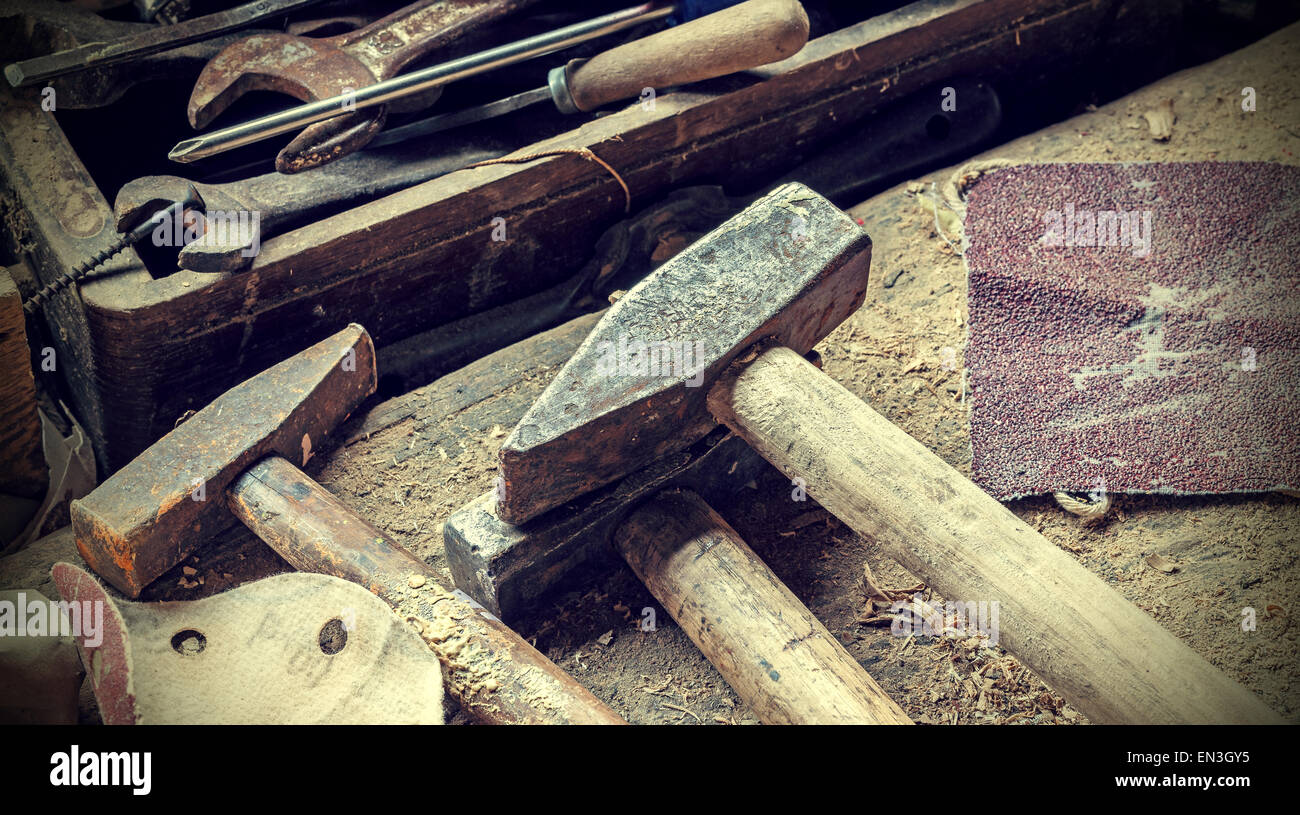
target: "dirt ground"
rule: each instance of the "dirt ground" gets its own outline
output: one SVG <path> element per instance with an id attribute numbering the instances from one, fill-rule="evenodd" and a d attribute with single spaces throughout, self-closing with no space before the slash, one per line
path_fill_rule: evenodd
<path id="1" fill-rule="evenodd" d="M 1300 722 L 1299 629 L 1288 616 L 1300 613 L 1300 500 L 1280 494 L 1190 498 L 1119 496 L 1104 522 L 1089 527 L 1047 497 L 1013 502 L 1013 511 L 1288 719 Z M 968 640 L 894 637 L 872 614 L 863 578 L 865 565 L 884 589 L 910 588 L 920 581 L 814 504 L 791 501 L 788 481 L 773 470 L 720 512 L 915 720 L 925 723 L 1082 723 L 1086 721 L 1008 653 Z M 970 452 L 961 357 L 966 331 L 965 271 L 960 252 L 960 221 L 943 203 L 942 191 L 954 174 L 950 168 L 899 186 L 851 209 L 875 241 L 867 304 L 819 346 L 827 372 L 955 467 L 969 473 Z M 1265 160 L 1296 164 L 1300 144 L 1300 94 L 1293 80 L 1300 68 L 1300 28 L 1293 27 L 1239 53 L 1175 76 L 979 157 L 1021 161 Z M 561 595 L 516 627 L 540 649 L 634 723 L 747 724 L 758 720 L 624 566 L 585 590 Z M 405 455 L 375 475 L 375 451 L 425 447 L 417 432 L 401 424 L 338 452 L 322 470 L 320 479 L 403 543 L 445 571 L 440 532 L 448 513 L 492 486 L 495 455 L 508 427 L 438 446 L 439 455 Z M 1144 113 L 1160 108 L 1169 99 L 1177 118 L 1168 141 L 1156 141 Z M 1256 90 L 1257 110 L 1247 114 L 1240 107 L 1244 86 Z M 1256 631 L 1242 631 L 1243 608 L 1257 613 Z M 1177 564 L 1170 573 L 1147 564 L 1153 554 Z M 639 629 L 646 608 L 655 611 L 655 630 Z"/>
<path id="2" fill-rule="evenodd" d="M 1104 522 L 1089 527 L 1047 497 L 1009 503 L 1015 513 L 1292 722 L 1300 722 L 1299 629 L 1289 618 L 1300 613 L 1300 499 L 1278 494 L 1191 498 L 1119 496 Z M 791 501 L 789 481 L 771 469 L 733 501 L 715 507 L 913 719 L 922 723 L 1074 724 L 1087 722 L 1006 651 L 971 640 L 896 637 L 875 617 L 863 576 L 867 568 L 884 589 L 912 588 L 920 582 L 887 557 L 875 542 L 855 534 L 813 503 Z M 960 254 L 960 219 L 944 205 L 943 192 L 955 174 L 952 167 L 898 186 L 851 209 L 873 238 L 872 277 L 865 306 L 820 345 L 826 372 L 959 470 L 969 473 L 970 453 L 962 361 L 966 332 L 966 273 Z M 1232 56 L 1173 76 L 1103 107 L 993 150 L 979 158 L 1027 161 L 1264 160 L 1295 164 L 1300 146 L 1300 27 L 1292 27 Z M 557 595 L 516 627 L 543 652 L 633 723 L 752 724 L 758 720 L 626 567 L 616 567 L 585 588 Z M 427 432 L 416 415 L 341 447 L 314 468 L 316 477 L 347 503 L 447 576 L 441 526 L 450 513 L 493 485 L 496 454 L 509 426 L 481 426 L 470 404 L 460 412 L 466 432 Z M 198 574 L 165 592 L 169 600 L 206 595 L 288 567 L 247 533 L 233 533 L 221 547 L 207 547 L 188 563 Z M 1145 114 L 1170 100 L 1177 118 L 1168 141 L 1155 141 Z M 1244 86 L 1256 90 L 1257 111 L 1246 114 L 1240 106 Z M 507 392 L 496 397 L 521 413 L 527 398 Z M 1257 612 L 1256 630 L 1242 631 L 1243 608 Z M 1153 554 L 1177 565 L 1171 573 L 1148 565 Z M 654 610 L 654 630 L 641 630 L 644 609 Z"/>

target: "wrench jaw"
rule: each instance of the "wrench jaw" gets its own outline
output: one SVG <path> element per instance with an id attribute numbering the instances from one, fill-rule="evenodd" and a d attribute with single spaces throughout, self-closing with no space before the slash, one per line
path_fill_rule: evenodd
<path id="1" fill-rule="evenodd" d="M 376 78 L 367 65 L 327 40 L 281 34 L 251 36 L 226 47 L 204 67 L 192 91 L 187 112 L 190 123 L 197 129 L 205 127 L 247 92 L 262 90 L 284 93 L 305 102 L 330 98 L 374 84 Z M 306 127 L 277 157 L 277 169 L 283 173 L 292 173 L 321 165 L 361 148 L 382 129 L 387 119 L 383 106 L 362 111 L 340 110 L 341 116 Z"/>
<path id="2" fill-rule="evenodd" d="M 236 240 L 223 244 L 211 244 L 204 242 L 194 242 L 183 248 L 178 256 L 178 268 L 197 272 L 212 273 L 238 273 L 249 267 L 253 263 L 255 250 L 251 241 L 240 241 Z"/>
<path id="3" fill-rule="evenodd" d="M 191 182 L 174 176 L 146 176 L 130 181 L 121 187 L 116 198 L 114 208 L 116 229 L 123 233 L 129 232 L 162 210 L 187 199 Z"/>
<path id="4" fill-rule="evenodd" d="M 331 45 L 328 41 L 282 34 L 271 34 L 244 38 L 224 48 L 204 66 L 192 91 L 187 111 L 192 127 L 203 128 L 245 93 L 257 90 L 285 93 L 305 102 L 328 98 L 373 84 L 376 80 L 368 67 L 357 59 Z"/>
<path id="5" fill-rule="evenodd" d="M 386 122 L 387 110 L 385 105 L 349 114 L 313 124 L 306 128 L 278 153 L 275 163 L 276 170 L 283 174 L 293 174 L 317 167 L 348 155 L 361 149 L 373 139 L 383 128 Z"/>
<path id="6" fill-rule="evenodd" d="M 206 217 L 219 213 L 223 219 L 236 218 L 248 209 L 247 205 L 209 185 L 196 185 L 202 187 L 202 204 L 200 216 L 203 220 L 205 240 L 191 242 L 179 250 L 177 268 L 203 272 L 233 272 L 242 270 L 251 264 L 254 240 L 260 242 L 260 235 L 252 235 L 229 227 L 230 220 L 224 221 L 221 228 L 210 238 L 205 238 L 213 222 Z M 191 182 L 174 176 L 147 176 L 130 181 L 119 190 L 114 207 L 118 231 L 126 232 L 140 226 L 162 210 L 188 198 Z M 216 243 L 213 239 L 224 239 L 224 243 Z M 259 228 L 264 224 L 259 215 Z"/>

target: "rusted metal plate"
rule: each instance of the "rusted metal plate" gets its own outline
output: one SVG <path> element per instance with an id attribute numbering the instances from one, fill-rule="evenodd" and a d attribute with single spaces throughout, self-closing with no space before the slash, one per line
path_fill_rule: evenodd
<path id="1" fill-rule="evenodd" d="M 248 466 L 273 452 L 302 465 L 324 437 L 374 391 L 377 381 L 373 343 L 364 328 L 355 324 L 233 388 L 180 425 L 81 500 L 72 503 L 71 514 L 79 551 L 95 572 L 132 597 L 231 520 L 224 496 L 226 486 Z"/>
<path id="2" fill-rule="evenodd" d="M 782 185 L 677 255 L 628 292 L 609 311 L 502 445 L 497 515 L 516 525 L 694 443 L 715 425 L 704 404 L 709 385 L 733 359 L 760 340 L 771 338 L 803 354 L 861 305 L 865 296 L 871 246 L 869 237 L 848 215 L 802 184 Z"/>

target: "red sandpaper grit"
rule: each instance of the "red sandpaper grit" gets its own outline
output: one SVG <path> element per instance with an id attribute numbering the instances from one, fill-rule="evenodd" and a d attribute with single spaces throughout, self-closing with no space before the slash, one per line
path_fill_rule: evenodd
<path id="1" fill-rule="evenodd" d="M 969 293 L 969 334 L 966 358 L 971 386 L 972 478 L 1000 500 L 1055 491 L 1195 494 L 1300 488 L 1300 402 L 1296 398 L 1300 372 L 1300 168 L 1262 163 L 1028 164 L 999 170 L 981 178 L 968 193 L 965 227 Z"/>

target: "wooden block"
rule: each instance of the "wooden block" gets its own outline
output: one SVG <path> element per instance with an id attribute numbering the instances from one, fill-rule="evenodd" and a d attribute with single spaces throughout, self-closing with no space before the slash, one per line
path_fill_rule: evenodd
<path id="1" fill-rule="evenodd" d="M 39 498 L 44 495 L 47 483 L 47 470 L 42 447 L 40 421 L 37 413 L 35 383 L 32 372 L 20 292 L 8 270 L 0 273 L 0 370 L 5 372 L 0 379 L 0 491 L 30 498 Z"/>
<path id="2" fill-rule="evenodd" d="M 774 574 L 724 520 L 696 494 L 688 490 L 667 490 L 635 510 L 614 536 L 616 545 L 638 577 L 765 724 L 912 724 L 905 711 L 887 695 L 827 629 Z"/>

